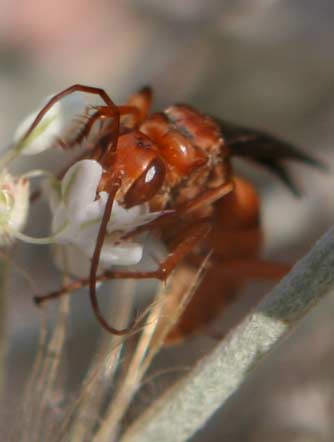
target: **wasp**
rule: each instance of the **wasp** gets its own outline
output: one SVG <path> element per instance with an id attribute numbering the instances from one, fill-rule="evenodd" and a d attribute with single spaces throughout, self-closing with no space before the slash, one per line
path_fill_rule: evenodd
<path id="1" fill-rule="evenodd" d="M 77 280 L 60 290 L 35 298 L 37 304 L 88 285 L 91 303 L 99 323 L 112 334 L 121 335 L 128 334 L 132 327 L 120 330 L 113 327 L 107 322 L 99 308 L 96 293 L 96 281 L 124 278 L 166 280 L 174 270 L 179 273 L 196 269 L 205 254 L 211 251 L 211 264 L 192 299 L 178 322 L 167 338 L 167 342 L 173 343 L 202 330 L 235 299 L 241 287 L 246 281 L 254 279 L 278 279 L 288 271 L 288 265 L 261 260 L 261 251 L 263 241 L 260 216 L 260 200 L 258 192 L 251 182 L 236 175 L 233 165 L 234 157 L 242 157 L 268 169 L 279 177 L 294 193 L 298 192 L 286 169 L 285 160 L 297 161 L 321 168 L 321 163 L 302 152 L 289 143 L 260 131 L 246 128 L 206 115 L 186 104 L 175 104 L 160 112 L 151 113 L 152 91 L 147 86 L 131 97 L 125 105 L 117 106 L 103 89 L 81 85 L 73 85 L 52 97 L 39 113 L 24 137 L 29 136 L 49 109 L 58 101 L 75 91 L 99 96 L 105 104 L 96 106 L 76 138 L 75 143 L 83 143 L 97 122 L 104 122 L 85 158 L 97 160 L 104 170 L 98 189 L 107 193 L 108 197 L 91 261 L 90 273 L 86 278 Z M 163 215 L 125 234 L 122 239 L 128 241 L 146 231 L 158 238 L 166 246 L 168 253 L 155 270 L 144 271 L 113 269 L 99 273 L 98 269 L 102 247 L 107 234 L 107 226 L 115 201 L 126 209 L 146 203 L 152 212 L 157 211 Z M 168 310 L 171 315 L 182 294 L 177 290 L 168 299 Z"/>

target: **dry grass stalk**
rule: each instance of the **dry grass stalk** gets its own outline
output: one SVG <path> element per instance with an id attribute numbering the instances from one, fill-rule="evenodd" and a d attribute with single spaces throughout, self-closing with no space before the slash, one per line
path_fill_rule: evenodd
<path id="1" fill-rule="evenodd" d="M 61 387 L 59 383 L 59 371 L 63 353 L 67 329 L 67 321 L 69 313 L 69 300 L 67 296 L 60 301 L 57 321 L 48 344 L 47 341 L 47 329 L 44 317 L 43 319 L 40 336 L 40 342 L 38 351 L 30 380 L 27 387 L 25 394 L 23 416 L 23 424 L 20 430 L 20 442 L 33 442 L 44 441 L 50 431 L 53 419 L 50 415 L 51 403 L 55 395 L 59 395 L 61 391 Z"/>
<path id="2" fill-rule="evenodd" d="M 77 399 L 68 406 L 65 412 L 65 416 L 59 428 L 53 432 L 51 442 L 56 442 L 73 441 L 74 436 L 78 441 L 91 441 L 89 434 L 93 432 L 95 428 L 100 421 L 100 415 L 94 407 L 91 401 L 95 397 L 95 393 L 100 391 L 102 398 L 100 398 L 102 402 L 110 393 L 112 377 L 119 368 L 119 354 L 122 346 L 132 335 L 124 337 L 118 337 L 113 340 L 108 333 L 105 343 L 101 352 L 98 352 L 86 377 L 83 382 Z M 140 324 L 147 315 L 150 306 L 136 321 Z M 93 409 L 93 414 L 87 415 L 88 409 Z M 130 282 L 128 288 L 130 291 L 133 282 Z M 127 286 L 122 286 L 124 291 Z M 125 307 L 124 313 L 126 313 L 127 307 Z M 137 329 L 134 333 L 138 333 Z"/>
<path id="3" fill-rule="evenodd" d="M 7 305 L 6 298 L 7 273 L 8 271 L 8 261 L 2 257 L 0 253 L 0 392 L 3 387 L 3 382 L 5 367 L 6 340 L 6 336 L 5 329 L 7 317 L 6 312 Z"/>
<path id="4" fill-rule="evenodd" d="M 91 440 L 95 428 L 98 421 L 101 408 L 106 398 L 110 393 L 110 389 L 120 360 L 120 356 L 124 342 L 124 338 L 117 336 L 111 336 L 105 333 L 102 339 L 97 353 L 92 362 L 89 370 L 83 383 L 89 386 L 90 390 L 87 394 L 87 399 L 81 403 L 71 426 L 71 440 L 74 442 L 80 442 L 84 440 Z M 120 286 L 119 305 L 117 309 L 117 318 L 115 318 L 115 326 L 121 328 L 126 327 L 130 318 L 132 307 L 132 296 L 137 283 L 133 280 L 126 280 Z M 101 374 L 94 383 L 87 382 L 92 376 L 96 372 L 96 368 L 101 364 L 101 355 L 109 355 L 103 362 L 104 367 Z M 109 317 L 113 317 L 111 310 Z M 112 305 L 112 311 L 116 307 Z"/>
<path id="5" fill-rule="evenodd" d="M 191 298 L 199 284 L 205 268 L 209 259 L 209 255 L 204 261 L 195 278 L 193 283 L 185 293 L 183 298 L 173 316 L 167 318 L 163 317 L 164 309 L 164 302 L 168 293 L 168 289 L 162 288 L 159 293 L 156 300 L 153 304 L 145 326 L 136 348 L 134 355 L 130 363 L 125 376 L 114 399 L 110 404 L 104 416 L 102 423 L 93 440 L 95 442 L 113 442 L 118 439 L 121 422 L 130 404 L 141 385 L 143 378 L 153 359 L 162 346 L 166 337 L 169 332 L 177 322 Z M 159 327 L 160 323 L 163 326 Z"/>

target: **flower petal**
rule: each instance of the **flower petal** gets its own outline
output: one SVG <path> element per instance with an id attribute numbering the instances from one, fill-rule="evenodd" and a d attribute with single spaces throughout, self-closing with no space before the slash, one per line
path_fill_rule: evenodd
<path id="1" fill-rule="evenodd" d="M 125 242 L 115 243 L 107 239 L 104 243 L 101 251 L 100 262 L 103 267 L 108 266 L 116 265 L 125 266 L 138 264 L 141 260 L 143 255 L 143 247 L 141 244 L 132 242 Z"/>
<path id="2" fill-rule="evenodd" d="M 52 251 L 54 261 L 57 268 L 61 270 L 79 278 L 86 278 L 89 274 L 91 263 L 90 259 L 83 253 L 81 249 L 76 246 L 72 244 L 68 244 L 64 245 L 57 245 L 53 246 Z"/>
<path id="3" fill-rule="evenodd" d="M 85 211 L 88 205 L 94 201 L 96 196 L 96 191 L 101 179 L 103 170 L 101 165 L 96 161 L 87 159 L 76 162 L 66 173 L 61 184 L 61 191 L 63 202 L 74 219 L 78 216 L 80 211 Z"/>
<path id="4" fill-rule="evenodd" d="M 61 202 L 61 185 L 60 181 L 54 178 L 50 178 L 42 181 L 41 187 L 43 196 L 46 200 L 47 200 L 50 207 L 52 213 L 54 213 Z"/>
<path id="5" fill-rule="evenodd" d="M 60 204 L 55 211 L 52 221 L 51 230 L 53 235 L 55 235 L 55 242 L 61 244 L 73 242 L 73 239 L 77 230 L 76 225 L 70 222 L 67 211 L 66 207 L 62 204 Z"/>

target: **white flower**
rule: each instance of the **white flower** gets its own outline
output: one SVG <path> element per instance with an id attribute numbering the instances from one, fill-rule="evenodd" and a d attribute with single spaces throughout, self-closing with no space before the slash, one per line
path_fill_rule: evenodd
<path id="1" fill-rule="evenodd" d="M 53 217 L 52 222 L 52 232 L 55 242 L 59 244 L 71 245 L 80 250 L 89 259 L 93 256 L 96 240 L 108 197 L 106 192 L 97 193 L 97 189 L 101 179 L 103 171 L 101 166 L 96 160 L 82 160 L 74 164 L 67 172 L 60 183 L 48 183 L 44 190 L 49 201 Z M 131 232 L 137 227 L 158 217 L 161 213 L 150 213 L 147 204 L 138 205 L 127 210 L 114 201 L 112 213 L 107 228 L 107 235 L 101 253 L 100 261 L 102 268 L 107 268 L 113 265 L 134 265 L 141 261 L 143 254 L 143 245 L 137 242 L 120 239 L 124 233 Z"/>
<path id="2" fill-rule="evenodd" d="M 5 171 L 0 174 L 0 245 L 8 245 L 13 241 L 15 232 L 20 232 L 23 228 L 25 224 L 29 207 L 29 183 L 27 179 L 23 178 L 15 178 Z"/>
<path id="3" fill-rule="evenodd" d="M 26 139 L 22 139 L 33 122 L 42 106 L 39 110 L 32 113 L 18 126 L 14 135 L 15 149 L 24 155 L 31 155 L 40 153 L 54 146 L 56 139 L 60 137 L 66 140 L 70 137 L 73 137 L 73 131 L 75 127 L 74 118 L 83 114 L 87 108 L 87 103 L 82 93 L 78 92 L 74 92 L 57 102 L 50 108 L 36 127 Z M 48 97 L 43 104 L 44 105 L 49 101 L 50 97 Z"/>

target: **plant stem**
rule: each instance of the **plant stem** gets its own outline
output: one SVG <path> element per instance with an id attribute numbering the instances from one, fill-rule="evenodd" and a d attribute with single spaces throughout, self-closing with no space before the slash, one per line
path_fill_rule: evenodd
<path id="1" fill-rule="evenodd" d="M 188 376 L 180 381 L 142 415 L 126 432 L 121 442 L 149 442 L 154 441 L 165 442 L 169 441 L 180 442 L 188 440 L 197 430 L 201 429 L 217 409 L 226 402 L 231 395 L 235 393 L 251 372 L 256 368 L 258 363 L 323 297 L 334 294 L 334 228 L 332 228 L 294 268 L 250 314 L 208 355 L 201 360 Z"/>
<path id="2" fill-rule="evenodd" d="M 9 163 L 10 163 L 19 155 L 19 151 L 17 149 L 11 148 L 12 149 L 8 149 L 0 158 L 0 170 L 2 170 L 7 167 Z"/>
<path id="3" fill-rule="evenodd" d="M 8 263 L 4 260 L 0 260 L 0 391 L 1 393 L 4 382 L 5 371 L 6 349 L 6 317 L 7 319 L 6 310 L 7 305 L 6 298 L 7 277 L 8 271 Z"/>

